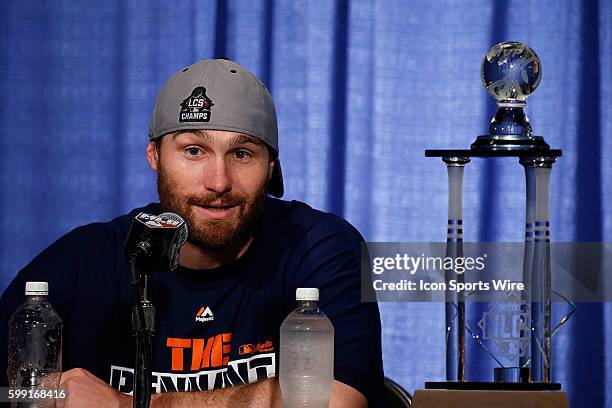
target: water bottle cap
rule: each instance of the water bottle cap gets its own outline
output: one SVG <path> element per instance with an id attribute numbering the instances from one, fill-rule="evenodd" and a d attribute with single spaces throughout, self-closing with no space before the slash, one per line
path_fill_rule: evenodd
<path id="1" fill-rule="evenodd" d="M 296 300 L 317 301 L 319 300 L 319 292 L 318 288 L 298 288 L 296 291 Z"/>
<path id="2" fill-rule="evenodd" d="M 48 295 L 48 282 L 26 282 L 25 288 L 25 292 L 26 296 L 44 296 Z"/>

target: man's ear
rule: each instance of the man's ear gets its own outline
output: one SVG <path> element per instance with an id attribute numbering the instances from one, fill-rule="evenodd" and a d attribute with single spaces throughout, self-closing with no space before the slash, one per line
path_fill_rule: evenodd
<path id="1" fill-rule="evenodd" d="M 268 181 L 270 181 L 272 177 L 273 172 L 276 161 L 272 159 L 270 159 L 268 165 Z"/>
<path id="2" fill-rule="evenodd" d="M 146 153 L 146 158 L 150 166 L 153 170 L 153 171 L 157 173 L 158 172 L 159 164 L 159 152 L 157 142 L 152 141 L 147 144 Z"/>

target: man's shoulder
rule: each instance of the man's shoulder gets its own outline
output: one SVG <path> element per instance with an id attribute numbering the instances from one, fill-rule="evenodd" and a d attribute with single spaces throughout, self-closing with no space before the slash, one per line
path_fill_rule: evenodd
<path id="1" fill-rule="evenodd" d="M 323 238 L 340 234 L 349 238 L 356 243 L 363 241 L 363 238 L 357 229 L 346 220 L 339 216 L 313 208 L 307 204 L 296 200 L 287 201 L 269 197 L 266 223 L 273 226 L 278 232 L 284 235 L 309 236 L 307 237 L 319 236 Z"/>
<path id="2" fill-rule="evenodd" d="M 120 271 L 120 266 L 124 264 L 123 246 L 134 215 L 140 212 L 152 212 L 156 210 L 156 205 L 149 205 L 142 208 L 138 208 L 106 222 L 95 222 L 80 226 L 63 235 L 44 249 L 36 256 L 21 270 L 13 281 L 18 288 L 22 288 L 26 281 L 30 280 L 35 281 L 41 280 L 48 281 L 57 295 L 53 298 L 60 304 L 72 295 L 66 294 L 62 297 L 62 290 L 73 288 L 77 281 L 83 287 L 94 287 L 99 284 L 101 277 L 109 278 L 114 275 L 108 271 Z M 69 286 L 64 283 L 71 282 Z"/>
<path id="3" fill-rule="evenodd" d="M 56 241 L 56 244 L 64 242 L 70 242 L 82 245 L 96 245 L 100 242 L 110 243 L 125 239 L 131 225 L 132 221 L 137 214 L 141 212 L 156 214 L 161 211 L 159 204 L 155 203 L 151 203 L 143 207 L 136 208 L 124 214 L 118 216 L 108 221 L 98 221 L 82 225 L 75 228 Z"/>

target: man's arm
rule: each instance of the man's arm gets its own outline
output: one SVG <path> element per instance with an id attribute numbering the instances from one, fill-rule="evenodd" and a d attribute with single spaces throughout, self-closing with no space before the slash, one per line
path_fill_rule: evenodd
<path id="1" fill-rule="evenodd" d="M 252 384 L 248 384 L 211 391 L 191 392 L 175 392 L 159 394 L 153 394 L 151 402 L 151 408 L 190 407 L 223 407 L 282 408 L 282 399 L 279 384 L 277 378 L 271 378 Z M 132 398 L 116 390 L 84 369 L 72 369 L 62 375 L 60 387 L 66 389 L 68 397 L 63 408 L 99 407 L 128 408 L 132 406 Z M 366 398 L 358 391 L 353 388 L 338 381 L 333 382 L 330 398 L 329 408 L 367 408 Z"/>
<path id="2" fill-rule="evenodd" d="M 151 408 L 190 407 L 217 407 L 222 408 L 229 407 L 276 408 L 282 408 L 282 400 L 279 387 L 276 378 L 271 378 L 252 384 L 248 384 L 211 391 L 189 392 L 175 392 L 158 394 L 152 395 Z"/>
<path id="3" fill-rule="evenodd" d="M 282 398 L 279 384 L 277 378 L 270 378 L 256 383 L 227 388 L 213 391 L 197 392 L 176 392 L 152 395 L 151 408 L 191 407 L 207 406 L 225 408 L 241 407 L 260 408 L 282 408 Z M 329 408 L 364 408 L 368 406 L 366 398 L 358 391 L 351 387 L 338 381 L 333 381 L 329 404 Z"/>

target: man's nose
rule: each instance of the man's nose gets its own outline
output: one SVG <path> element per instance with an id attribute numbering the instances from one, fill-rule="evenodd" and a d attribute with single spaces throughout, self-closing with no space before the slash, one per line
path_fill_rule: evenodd
<path id="1" fill-rule="evenodd" d="M 229 167 L 223 158 L 216 158 L 206 170 L 205 182 L 205 186 L 208 191 L 214 192 L 220 195 L 226 193 L 231 190 L 231 176 Z"/>

